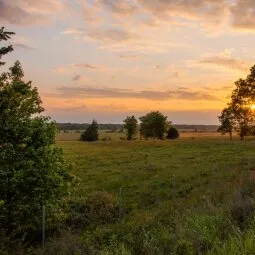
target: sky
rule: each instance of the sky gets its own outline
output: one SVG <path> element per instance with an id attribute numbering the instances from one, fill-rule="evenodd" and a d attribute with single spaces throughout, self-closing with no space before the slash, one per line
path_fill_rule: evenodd
<path id="1" fill-rule="evenodd" d="M 3 59 L 8 63 L 0 69 L 5 70 L 17 60 L 21 61 L 25 74 L 25 79 L 38 88 L 46 114 L 59 122 L 89 122 L 95 119 L 102 123 L 120 123 L 128 115 L 142 116 L 147 112 L 157 110 L 167 115 L 169 120 L 177 124 L 218 124 L 217 117 L 228 101 L 236 80 L 246 77 L 251 66 L 255 64 L 255 0 L 250 0 L 0 0 L 0 25 L 17 34 L 11 40 L 15 50 Z"/>

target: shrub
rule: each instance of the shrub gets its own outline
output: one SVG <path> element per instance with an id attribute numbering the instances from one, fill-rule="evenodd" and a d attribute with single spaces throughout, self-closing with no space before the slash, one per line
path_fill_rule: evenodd
<path id="1" fill-rule="evenodd" d="M 254 203 L 250 197 L 246 197 L 240 192 L 236 192 L 234 195 L 232 203 L 230 210 L 230 212 L 232 219 L 239 225 L 237 226 L 243 227 L 244 225 L 247 221 L 249 219 L 253 216 L 254 210 Z"/>
<path id="2" fill-rule="evenodd" d="M 167 135 L 167 139 L 178 139 L 179 138 L 179 134 L 178 130 L 174 127 L 171 126 L 168 130 Z"/>
<path id="3" fill-rule="evenodd" d="M 94 254 L 92 250 L 91 252 L 85 245 L 81 239 L 76 235 L 72 234 L 72 233 L 67 231 L 63 231 L 60 235 L 55 237 L 48 240 L 45 245 L 43 254 L 54 255 L 77 255 Z M 38 250 L 34 250 L 34 253 L 30 252 L 29 254 L 42 254 L 41 248 L 38 248 Z"/>
<path id="4" fill-rule="evenodd" d="M 90 142 L 97 141 L 98 139 L 99 134 L 98 133 L 98 125 L 96 121 L 94 119 L 92 123 L 81 135 L 81 136 L 80 140 L 82 141 L 86 141 Z"/>
<path id="5" fill-rule="evenodd" d="M 67 222 L 67 224 L 73 228 L 77 229 L 78 228 L 82 229 L 89 226 L 106 224 L 108 223 L 112 223 L 115 221 L 117 214 L 117 203 L 116 199 L 113 194 L 106 192 L 97 192 L 90 194 L 85 198 L 74 200 L 69 202 L 69 216 Z"/>

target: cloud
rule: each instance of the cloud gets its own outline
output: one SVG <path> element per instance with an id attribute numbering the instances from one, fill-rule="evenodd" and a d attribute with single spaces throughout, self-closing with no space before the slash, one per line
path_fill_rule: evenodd
<path id="1" fill-rule="evenodd" d="M 31 50 L 36 48 L 30 45 L 34 45 L 34 43 L 30 38 L 19 36 L 15 34 L 16 35 L 13 35 L 10 41 L 11 43 L 14 47 L 15 49 L 16 47 L 19 48 L 27 50 Z"/>
<path id="2" fill-rule="evenodd" d="M 90 25 L 119 24 L 126 27 L 133 27 L 142 25 L 146 25 L 148 29 L 154 27 L 159 27 L 163 25 L 180 26 L 188 26 L 191 21 L 197 22 L 196 25 L 211 31 L 216 29 L 220 29 L 223 25 L 242 31 L 255 31 L 255 9 L 254 0 L 113 0 L 76 0 L 72 3 L 67 0 L 42 0 L 38 1 L 32 0 L 0 0 L 0 20 L 11 24 L 22 25 L 32 25 L 48 23 L 53 20 L 57 20 L 59 13 L 68 14 L 73 11 L 81 14 L 86 23 Z M 125 36 L 122 33 L 121 37 Z"/>
<path id="3" fill-rule="evenodd" d="M 153 38 L 148 38 L 147 36 L 143 36 L 137 33 L 133 32 L 129 29 L 129 30 L 124 27 L 110 25 L 110 26 L 106 28 L 104 27 L 90 28 L 86 31 L 81 29 L 72 28 L 68 28 L 61 32 L 62 34 L 69 35 L 76 35 L 82 40 L 93 42 L 98 44 L 98 49 L 104 50 L 108 50 L 116 52 L 129 52 L 152 53 L 156 53 L 160 52 L 163 53 L 171 51 L 175 48 L 186 48 L 191 47 L 185 43 L 180 43 L 162 42 L 161 40 L 157 40 L 157 41 Z M 122 53 L 121 56 L 125 56 Z"/>
<path id="4" fill-rule="evenodd" d="M 65 6 L 65 1 L 59 0 L 43 0 L 39 1 L 29 0 L 11 0 L 13 1 L 5 0 L 0 0 L 0 20 L 11 24 L 20 25 L 33 25 L 47 23 L 59 12 L 63 10 Z"/>
<path id="5" fill-rule="evenodd" d="M 64 107 L 50 107 L 50 110 L 59 111 L 68 112 L 72 111 L 70 112 L 75 111 L 79 111 L 83 110 L 87 108 L 87 106 L 83 104 L 83 105 L 74 106 L 66 107 L 62 108 Z"/>
<path id="6" fill-rule="evenodd" d="M 102 29 L 104 28 L 100 29 L 93 30 L 89 32 L 88 33 L 86 37 L 89 39 L 106 42 L 113 43 L 125 41 L 138 40 L 140 40 L 141 36 L 124 29 L 115 27 L 111 27 L 113 28 Z"/>
<path id="7" fill-rule="evenodd" d="M 177 25 L 182 22 L 178 21 L 179 18 L 194 21 L 201 21 L 202 25 L 210 28 L 214 27 L 218 27 L 224 22 L 226 17 L 228 13 L 228 6 L 226 0 L 178 0 L 180 1 L 172 0 L 137 0 L 137 1 L 141 7 L 140 13 L 146 13 L 150 24 L 157 25 L 161 25 L 162 23 L 166 23 L 172 25 Z"/>
<path id="8" fill-rule="evenodd" d="M 66 28 L 65 30 L 61 32 L 61 34 L 70 35 L 84 35 L 85 33 L 86 32 L 82 29 L 74 28 Z"/>
<path id="9" fill-rule="evenodd" d="M 247 31 L 254 31 L 255 29 L 255 7 L 254 0 L 237 0 L 235 5 L 231 8 L 232 20 L 232 24 L 235 29 Z"/>
<path id="10" fill-rule="evenodd" d="M 13 44 L 14 48 L 16 47 L 28 50 L 30 50 L 34 49 L 34 48 L 28 45 L 20 43 L 15 43 Z"/>
<path id="11" fill-rule="evenodd" d="M 124 54 L 118 55 L 119 58 L 126 60 L 136 60 L 140 58 L 140 56 L 136 55 Z"/>
<path id="12" fill-rule="evenodd" d="M 242 71 L 247 71 L 249 67 L 249 63 L 248 65 L 247 62 L 243 61 L 242 60 L 229 57 L 213 56 L 211 57 L 207 57 L 202 59 L 197 62 L 200 64 L 207 64 L 211 65 L 218 66 L 225 68 Z"/>
<path id="13" fill-rule="evenodd" d="M 246 72 L 248 71 L 251 64 L 250 62 L 242 60 L 238 58 L 233 55 L 233 50 L 231 49 L 225 49 L 225 50 L 217 54 L 213 53 L 207 53 L 203 56 L 197 61 L 187 61 L 188 66 L 211 67 L 219 67 L 220 69 L 227 70 L 237 70 L 242 72 Z"/>
<path id="14" fill-rule="evenodd" d="M 91 71 L 97 71 L 105 69 L 101 66 L 98 66 L 85 63 L 77 63 L 75 64 L 71 64 L 65 67 L 59 67 L 55 68 L 55 70 L 54 71 L 58 73 L 66 73 L 73 72 L 75 68 L 76 69 L 83 69 Z"/>
<path id="15" fill-rule="evenodd" d="M 11 5 L 5 0 L 0 0 L 0 20 L 11 24 L 22 25 L 27 25 L 41 23 L 45 21 L 43 16 L 38 14 L 30 13 L 27 11 L 19 7 L 20 6 Z"/>
<path id="16" fill-rule="evenodd" d="M 100 0 L 97 2 L 107 8 L 110 12 L 118 16 L 130 16 L 136 14 L 137 10 L 137 6 L 134 1 L 126 0 L 113 0 L 115 1 L 109 0 Z"/>
<path id="17" fill-rule="evenodd" d="M 95 70 L 99 70 L 101 68 L 98 66 L 96 66 L 88 64 L 71 64 L 70 67 L 79 68 L 91 69 Z"/>
<path id="18" fill-rule="evenodd" d="M 100 87 L 102 88 L 88 87 L 68 87 L 66 86 L 58 88 L 58 93 L 52 94 L 47 94 L 47 96 L 59 97 L 63 97 L 63 98 L 67 97 L 92 98 L 129 98 L 144 99 L 156 101 L 166 100 L 173 99 L 190 100 L 197 101 L 195 100 L 217 101 L 221 101 L 221 99 L 209 93 L 202 91 L 194 91 L 187 89 L 183 88 L 179 88 L 175 90 L 164 91 L 142 90 L 138 91 L 130 89 L 123 89 Z"/>

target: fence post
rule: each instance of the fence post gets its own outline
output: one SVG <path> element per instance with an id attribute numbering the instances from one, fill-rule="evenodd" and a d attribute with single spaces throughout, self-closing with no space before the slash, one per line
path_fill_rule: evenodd
<path id="1" fill-rule="evenodd" d="M 45 206 L 42 206 L 42 248 L 44 251 L 45 239 Z"/>
<path id="2" fill-rule="evenodd" d="M 122 218 L 122 187 L 120 187 L 119 192 L 119 222 L 121 222 Z"/>
<path id="3" fill-rule="evenodd" d="M 175 173 L 172 177 L 172 181 L 173 191 L 173 196 L 175 199 L 176 195 L 176 178 Z"/>

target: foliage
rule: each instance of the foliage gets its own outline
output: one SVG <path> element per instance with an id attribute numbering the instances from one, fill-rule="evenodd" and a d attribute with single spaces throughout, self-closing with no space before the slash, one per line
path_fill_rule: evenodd
<path id="1" fill-rule="evenodd" d="M 179 137 L 179 133 L 177 129 L 174 127 L 172 126 L 168 129 L 167 136 L 166 138 L 169 139 L 178 139 Z"/>
<path id="2" fill-rule="evenodd" d="M 98 139 L 99 134 L 98 133 L 98 125 L 96 121 L 97 120 L 93 120 L 92 124 L 83 132 L 80 139 L 82 140 L 80 141 L 86 141 L 90 142 L 97 141 Z"/>
<path id="3" fill-rule="evenodd" d="M 230 140 L 232 140 L 232 136 L 234 127 L 234 120 L 235 116 L 234 115 L 233 110 L 230 105 L 229 107 L 223 109 L 223 110 L 220 116 L 218 116 L 219 120 L 221 124 L 217 131 L 222 133 L 223 134 L 229 133 L 230 137 Z"/>
<path id="4" fill-rule="evenodd" d="M 73 179 L 69 172 L 70 167 L 65 160 L 62 150 L 53 146 L 56 133 L 56 129 L 54 123 L 50 122 L 49 118 L 39 115 L 43 110 L 41 105 L 41 101 L 36 88 L 31 86 L 31 81 L 27 83 L 23 81 L 23 71 L 19 62 L 16 62 L 9 72 L 1 74 L 0 83 L 0 197 L 3 202 L 0 212 L 0 226 L 9 238 L 19 237 L 23 239 L 28 235 L 39 229 L 41 220 L 41 209 L 44 204 L 46 207 L 50 222 L 50 215 L 57 211 L 61 203 L 61 198 L 68 194 L 69 187 Z"/>
<path id="5" fill-rule="evenodd" d="M 127 140 L 131 140 L 135 138 L 136 135 L 138 130 L 137 129 L 137 119 L 133 116 L 127 116 L 127 117 L 123 122 L 125 123 L 123 127 L 126 131 L 126 134 Z"/>
<path id="6" fill-rule="evenodd" d="M 141 122 L 140 131 L 141 135 L 145 138 L 147 139 L 150 138 L 157 138 L 162 140 L 163 139 L 169 125 L 169 124 L 167 121 L 167 116 L 165 116 L 161 113 L 159 111 L 155 111 L 147 114 L 146 115 L 139 118 Z"/>
<path id="7" fill-rule="evenodd" d="M 175 246 L 175 254 L 178 255 L 192 255 L 194 254 L 193 250 L 192 243 L 186 240 L 178 240 Z"/>
<path id="8" fill-rule="evenodd" d="M 3 27 L 1 28 L 0 29 L 0 42 L 2 41 L 6 41 L 10 39 L 12 37 L 10 36 L 15 34 L 16 33 L 5 31 L 5 28 Z M 6 47 L 5 46 L 0 48 L 0 59 L 1 61 L 2 56 L 7 54 L 12 51 L 13 51 L 13 49 L 12 45 L 10 45 Z M 0 65 L 0 66 L 5 64 L 5 62 L 0 61 Z"/>
<path id="9" fill-rule="evenodd" d="M 64 230 L 60 233 L 61 234 L 56 236 L 49 239 L 45 245 L 43 254 L 54 255 L 83 255 L 92 254 L 85 245 L 80 236 L 72 233 L 70 231 Z M 33 249 L 35 250 L 30 254 L 38 255 L 42 254 L 42 252 L 41 248 L 37 249 Z"/>
<path id="10" fill-rule="evenodd" d="M 232 127 L 239 133 L 241 139 L 242 141 L 246 135 L 250 134 L 250 129 L 254 128 L 255 122 L 255 112 L 253 108 L 255 97 L 255 65 L 250 69 L 250 73 L 245 80 L 241 79 L 235 82 L 235 88 L 232 93 L 231 97 L 231 101 L 228 105 L 228 107 L 224 109 L 219 119 L 222 125 L 221 128 L 224 132 L 230 132 Z"/>
<path id="11" fill-rule="evenodd" d="M 106 192 L 96 192 L 88 194 L 85 198 L 80 198 L 73 200 L 69 201 L 68 205 L 69 209 L 69 216 L 67 220 L 67 225 L 75 229 L 82 229 L 93 226 L 97 225 L 101 225 L 114 222 L 116 218 L 117 212 L 116 199 L 114 195 L 110 193 Z"/>
<path id="12" fill-rule="evenodd" d="M 239 225 L 237 226 L 243 227 L 246 222 L 254 215 L 254 202 L 251 197 L 243 196 L 245 195 L 240 192 L 236 192 L 234 195 L 232 203 L 230 210 L 230 214 L 232 219 Z"/>

